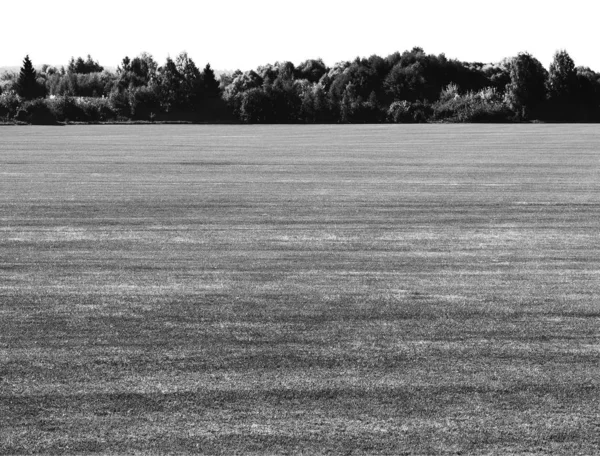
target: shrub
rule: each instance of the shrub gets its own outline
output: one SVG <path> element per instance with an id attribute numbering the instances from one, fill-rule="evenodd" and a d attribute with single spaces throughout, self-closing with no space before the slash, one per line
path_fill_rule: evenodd
<path id="1" fill-rule="evenodd" d="M 10 91 L 5 91 L 0 94 L 0 116 L 9 118 L 15 116 L 17 112 L 19 107 L 23 101 L 21 97 L 13 90 L 8 90 Z"/>
<path id="2" fill-rule="evenodd" d="M 478 92 L 469 92 L 463 95 L 458 94 L 458 86 L 451 84 L 443 90 L 438 101 L 433 106 L 433 119 L 455 122 L 505 122 L 510 120 L 512 116 L 512 112 L 504 102 L 495 88 L 490 87 L 483 89 Z"/>
<path id="3" fill-rule="evenodd" d="M 423 123 L 427 122 L 431 115 L 432 111 L 431 106 L 420 101 L 412 102 L 404 100 L 402 101 L 397 101 L 391 104 L 387 112 L 387 118 L 389 122 L 396 123 Z"/>
<path id="4" fill-rule="evenodd" d="M 129 95 L 129 90 L 120 90 L 115 87 L 111 92 L 108 98 L 110 107 L 119 117 L 130 118 L 131 116 L 131 109 Z"/>
<path id="5" fill-rule="evenodd" d="M 14 116 L 14 120 L 21 122 L 29 122 L 28 114 L 27 113 L 25 109 L 18 109 L 18 110 Z"/>
<path id="6" fill-rule="evenodd" d="M 25 121 L 37 125 L 51 125 L 56 124 L 56 117 L 50 107 L 49 107 L 46 99 L 34 99 L 36 100 L 29 101 L 23 104 L 22 109 L 18 111 L 16 118 L 21 121 Z"/>
<path id="7" fill-rule="evenodd" d="M 87 98 L 77 98 L 76 101 L 77 106 L 82 110 L 86 121 L 92 122 L 105 121 L 114 119 L 117 117 L 117 113 L 111 108 L 109 100 L 106 98 L 89 97 Z"/>
<path id="8" fill-rule="evenodd" d="M 139 119 L 152 119 L 155 115 L 161 111 L 161 101 L 157 90 L 151 86 L 145 86 L 143 87 L 131 88 L 127 90 L 129 97 L 129 105 L 132 118 Z"/>
<path id="9" fill-rule="evenodd" d="M 61 96 L 48 99 L 48 104 L 55 116 L 60 121 L 93 122 L 104 121 L 116 118 L 117 116 L 116 112 L 111 107 L 108 98 L 89 98 L 65 96 Z"/>
<path id="10" fill-rule="evenodd" d="M 77 104 L 75 98 L 67 95 L 49 99 L 49 105 L 55 116 L 60 121 L 86 121 L 86 116 L 84 110 Z"/>

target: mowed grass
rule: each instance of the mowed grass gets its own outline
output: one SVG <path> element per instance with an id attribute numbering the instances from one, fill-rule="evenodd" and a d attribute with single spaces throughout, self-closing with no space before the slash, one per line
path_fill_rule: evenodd
<path id="1" fill-rule="evenodd" d="M 0 127 L 0 454 L 153 454 L 176 453 L 235 454 L 600 454 L 600 128 L 594 125 L 244 126 L 162 126 Z"/>

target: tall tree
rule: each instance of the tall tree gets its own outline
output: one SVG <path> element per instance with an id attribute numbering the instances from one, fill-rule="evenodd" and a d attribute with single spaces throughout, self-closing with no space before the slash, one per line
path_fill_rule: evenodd
<path id="1" fill-rule="evenodd" d="M 203 87 L 202 76 L 193 59 L 188 56 L 187 52 L 182 52 L 176 57 L 175 64 L 178 72 L 181 77 L 180 90 L 178 96 L 179 107 L 193 109 L 199 104 L 203 97 Z"/>
<path id="2" fill-rule="evenodd" d="M 555 53 L 553 61 L 550 66 L 549 74 L 547 83 L 548 95 L 550 100 L 561 104 L 576 103 L 578 100 L 579 84 L 574 62 L 565 50 L 560 50 Z"/>
<path id="3" fill-rule="evenodd" d="M 547 72 L 540 62 L 528 53 L 521 53 L 510 62 L 510 82 L 506 88 L 506 98 L 510 107 L 522 118 L 527 119 L 539 105 L 544 102 L 546 95 L 546 91 L 545 84 L 547 76 Z"/>
<path id="4" fill-rule="evenodd" d="M 17 92 L 20 96 L 26 99 L 32 99 L 41 95 L 41 88 L 37 81 L 37 74 L 28 55 L 24 59 L 16 84 Z"/>
<path id="5" fill-rule="evenodd" d="M 204 92 L 206 97 L 217 97 L 220 92 L 219 87 L 219 83 L 216 79 L 215 74 L 211 67 L 209 62 L 203 70 L 202 74 L 202 78 L 204 86 Z"/>
<path id="6" fill-rule="evenodd" d="M 171 108 L 179 106 L 179 96 L 181 89 L 183 78 L 178 69 L 174 61 L 168 56 L 165 65 L 159 69 L 160 75 L 160 81 L 161 101 L 164 107 L 168 112 Z"/>

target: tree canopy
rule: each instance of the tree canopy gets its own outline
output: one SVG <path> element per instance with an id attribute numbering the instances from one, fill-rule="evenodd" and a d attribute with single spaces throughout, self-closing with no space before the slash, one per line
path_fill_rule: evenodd
<path id="1" fill-rule="evenodd" d="M 70 97 L 105 100 L 90 103 L 103 107 L 93 117 L 145 118 L 220 120 L 260 123 L 366 122 L 481 121 L 520 121 L 533 119 L 559 121 L 600 121 L 600 75 L 589 68 L 578 67 L 565 50 L 557 51 L 548 70 L 530 53 L 524 52 L 495 63 L 465 62 L 448 58 L 443 54 L 428 54 L 419 46 L 406 51 L 339 62 L 329 68 L 321 59 L 308 59 L 296 65 L 289 61 L 279 61 L 243 71 L 239 70 L 216 75 L 209 62 L 200 68 L 185 51 L 159 65 L 149 53 L 143 53 L 133 58 L 124 57 L 116 72 L 106 71 L 92 56 L 72 58 L 65 69 L 44 65 L 37 73 L 27 55 L 19 74 L 0 77 L 0 109 L 11 114 L 26 100 L 41 97 Z M 85 118 L 82 111 L 74 117 Z"/>

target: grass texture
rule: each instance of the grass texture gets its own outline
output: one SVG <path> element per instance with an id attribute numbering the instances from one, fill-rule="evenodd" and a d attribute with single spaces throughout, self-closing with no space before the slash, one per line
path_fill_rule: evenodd
<path id="1" fill-rule="evenodd" d="M 377 454 L 418 455 L 600 454 L 600 131 L 596 125 L 145 126 L 0 127 L 0 454 Z"/>

